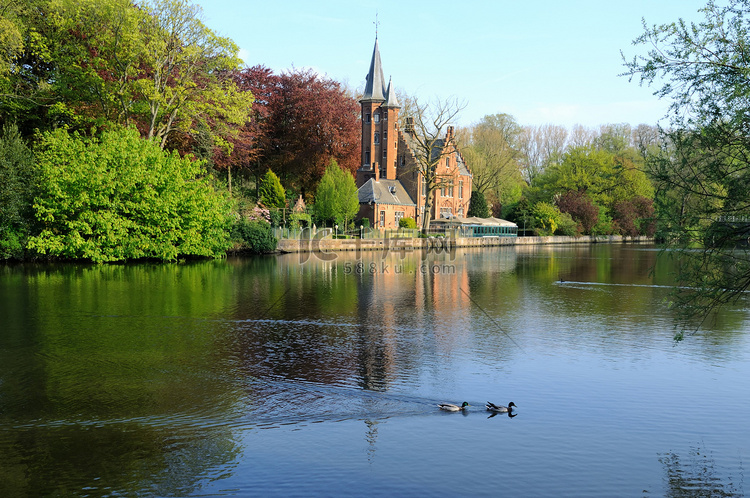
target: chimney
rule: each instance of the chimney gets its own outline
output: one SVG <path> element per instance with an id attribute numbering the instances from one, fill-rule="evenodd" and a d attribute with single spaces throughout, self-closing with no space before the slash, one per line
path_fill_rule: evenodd
<path id="1" fill-rule="evenodd" d="M 414 121 L 413 117 L 406 117 L 405 130 L 406 133 L 410 134 L 414 134 Z"/>

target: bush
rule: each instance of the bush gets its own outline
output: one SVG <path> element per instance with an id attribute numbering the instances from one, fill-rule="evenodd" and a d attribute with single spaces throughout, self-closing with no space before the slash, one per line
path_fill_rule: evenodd
<path id="1" fill-rule="evenodd" d="M 232 241 L 242 249 L 255 253 L 269 253 L 275 251 L 278 243 L 277 239 L 274 237 L 271 225 L 265 222 L 252 220 L 241 219 L 235 223 L 232 229 Z"/>
<path id="2" fill-rule="evenodd" d="M 404 217 L 399 220 L 399 228 L 414 229 L 418 228 L 417 227 L 416 222 L 413 218 L 409 217 Z"/>
<path id="3" fill-rule="evenodd" d="M 292 213 L 289 218 L 289 226 L 294 229 L 305 228 L 312 226 L 312 222 L 311 215 L 304 213 Z"/>
<path id="4" fill-rule="evenodd" d="M 581 235 L 581 227 L 580 223 L 574 220 L 572 216 L 568 213 L 563 212 L 565 213 L 561 213 L 559 220 L 559 225 L 556 231 L 557 234 L 566 236 L 577 237 Z"/>
<path id="5" fill-rule="evenodd" d="M 136 129 L 118 128 L 102 134 L 101 139 L 85 139 L 61 129 L 43 135 L 37 153 L 38 187 L 35 200 L 35 215 L 42 231 L 29 239 L 28 248 L 39 253 L 58 257 L 90 260 L 97 263 L 145 258 L 175 260 L 179 256 L 222 257 L 230 245 L 227 232 L 230 205 L 227 197 L 214 188 L 211 178 L 204 176 L 203 163 L 163 151 L 155 142 L 142 139 Z"/>
<path id="6" fill-rule="evenodd" d="M 546 202 L 539 202 L 533 205 L 531 214 L 532 214 L 538 235 L 543 236 L 549 236 L 554 234 L 560 224 L 561 218 L 561 214 L 558 208 Z"/>

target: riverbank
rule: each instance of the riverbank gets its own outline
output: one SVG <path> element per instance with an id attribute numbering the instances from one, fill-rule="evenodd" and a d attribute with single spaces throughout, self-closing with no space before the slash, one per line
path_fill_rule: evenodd
<path id="1" fill-rule="evenodd" d="M 373 239 L 336 239 L 332 238 L 310 239 L 283 239 L 278 242 L 277 251 L 283 253 L 310 252 L 318 252 L 379 250 L 428 249 L 438 247 L 454 247 L 458 248 L 528 245 L 566 244 L 625 243 L 652 243 L 654 238 L 645 236 L 629 237 L 617 235 L 608 236 L 588 236 L 572 237 L 568 236 L 530 237 L 445 237 L 430 238 L 398 237 Z"/>

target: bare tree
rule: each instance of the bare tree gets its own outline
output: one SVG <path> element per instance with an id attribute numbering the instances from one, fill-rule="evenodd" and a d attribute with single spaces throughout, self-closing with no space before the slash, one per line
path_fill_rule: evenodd
<path id="1" fill-rule="evenodd" d="M 524 180 L 529 184 L 551 164 L 559 163 L 565 151 L 568 134 L 566 127 L 556 125 L 547 124 L 536 127 L 524 127 L 519 139 L 519 147 L 521 154 L 521 164 Z"/>
<path id="2" fill-rule="evenodd" d="M 569 139 L 569 146 L 574 147 L 588 147 L 593 144 L 597 137 L 597 131 L 591 128 L 584 127 L 583 125 L 577 124 L 573 126 Z"/>
<path id="3" fill-rule="evenodd" d="M 462 152 L 472 166 L 473 180 L 473 189 L 483 193 L 490 189 L 496 188 L 502 181 L 504 177 L 514 176 L 518 169 L 519 153 L 517 147 L 518 138 L 521 132 L 521 128 L 512 116 L 505 114 L 487 115 L 478 123 L 466 130 Z"/>
<path id="4" fill-rule="evenodd" d="M 446 167 L 443 159 L 456 153 L 456 145 L 452 135 L 453 131 L 451 124 L 462 110 L 466 107 L 466 103 L 454 98 L 442 101 L 437 99 L 428 104 L 422 103 L 415 99 L 410 113 L 405 122 L 404 129 L 416 161 L 413 166 L 423 179 L 423 187 L 425 191 L 425 210 L 422 220 L 422 231 L 428 230 L 431 219 L 430 212 L 432 208 L 435 190 L 446 187 L 451 187 L 459 167 L 454 160 L 450 167 Z"/>

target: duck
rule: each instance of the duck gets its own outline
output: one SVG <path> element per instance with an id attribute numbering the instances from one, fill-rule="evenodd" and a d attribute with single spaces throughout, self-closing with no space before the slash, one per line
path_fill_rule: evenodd
<path id="1" fill-rule="evenodd" d="M 486 405 L 487 410 L 498 413 L 507 413 L 512 411 L 513 407 L 517 407 L 514 402 L 510 402 L 507 406 L 493 404 L 493 403 L 488 401 Z"/>
<path id="2" fill-rule="evenodd" d="M 466 407 L 470 406 L 469 403 L 464 401 L 461 406 L 455 405 L 456 404 L 442 403 L 437 405 L 441 410 L 450 411 L 452 412 L 459 411 L 466 409 Z"/>

